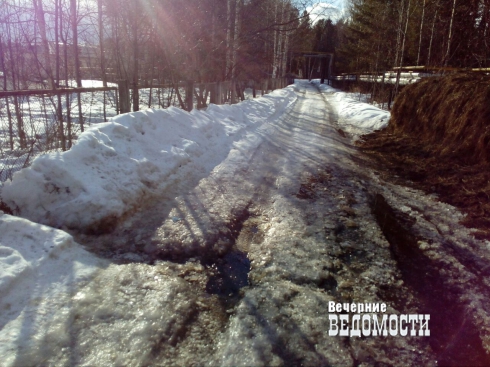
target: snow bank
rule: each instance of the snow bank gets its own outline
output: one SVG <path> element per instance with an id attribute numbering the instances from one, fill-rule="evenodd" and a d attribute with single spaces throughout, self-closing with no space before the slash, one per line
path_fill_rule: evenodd
<path id="1" fill-rule="evenodd" d="M 147 365 L 155 348 L 160 347 L 161 340 L 177 340 L 184 333 L 195 308 L 195 290 L 190 289 L 187 283 L 163 266 L 151 266 L 143 264 L 116 265 L 100 259 L 84 250 L 65 232 L 9 215 L 0 214 L 0 366 L 34 366 L 39 364 L 53 366 L 94 365 Z M 185 265 L 185 269 L 200 270 L 199 265 Z"/>
<path id="2" fill-rule="evenodd" d="M 88 253 L 76 245 L 71 235 L 59 230 L 31 222 L 25 219 L 4 214 L 0 214 L 0 254 L 0 294 L 4 294 L 23 274 L 22 279 L 30 275 L 45 277 L 49 277 L 51 271 L 59 271 L 61 267 L 72 267 L 75 259 L 79 262 L 90 257 Z"/>
<path id="3" fill-rule="evenodd" d="M 358 101 L 354 99 L 346 93 L 327 85 L 315 82 L 323 93 L 328 93 L 328 101 L 335 109 L 338 115 L 338 125 L 345 131 L 356 136 L 367 134 L 380 129 L 385 128 L 388 124 L 390 117 L 390 112 L 378 108 L 370 104 Z"/>
<path id="4" fill-rule="evenodd" d="M 2 358 L 2 365 L 13 365 L 24 347 L 36 349 L 35 345 L 42 339 L 51 341 L 54 346 L 58 343 L 59 328 L 46 328 L 55 313 L 59 312 L 60 302 L 65 302 L 76 285 L 90 280 L 97 269 L 105 266 L 105 261 L 90 254 L 77 245 L 69 234 L 43 225 L 33 223 L 25 219 L 0 213 L 0 310 L 0 354 Z M 37 361 L 42 360 L 42 351 L 38 352 Z M 19 350 L 12 348 L 13 342 Z"/>
<path id="5" fill-rule="evenodd" d="M 194 110 L 189 113 L 176 108 L 161 110 L 148 110 L 116 116 L 111 121 L 93 126 L 80 136 L 76 145 L 66 152 L 47 154 L 36 158 L 30 167 L 15 173 L 12 181 L 6 181 L 1 193 L 2 200 L 16 213 L 33 221 L 60 228 L 64 226 L 90 232 L 111 231 L 122 215 L 157 196 L 172 195 L 181 188 L 195 183 L 209 172 L 227 156 L 233 144 L 245 130 L 275 117 L 275 113 L 282 112 L 296 97 L 292 86 L 257 99 L 233 105 L 212 105 L 205 111 Z"/>

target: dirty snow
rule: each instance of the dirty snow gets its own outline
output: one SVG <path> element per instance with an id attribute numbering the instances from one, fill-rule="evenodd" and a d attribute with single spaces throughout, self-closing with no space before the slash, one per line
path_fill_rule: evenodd
<path id="1" fill-rule="evenodd" d="M 88 253 L 65 232 L 6 215 L 0 216 L 0 245 L 7 271 L 2 272 L 0 350 L 5 366 L 40 364 L 61 366 L 76 365 L 288 365 L 454 365 L 453 355 L 465 350 L 464 344 L 450 344 L 469 335 L 482 346 L 471 345 L 471 353 L 481 356 L 490 323 L 485 299 L 489 286 L 487 280 L 474 275 L 486 272 L 490 249 L 458 223 L 461 213 L 430 195 L 388 183 L 369 169 L 350 141 L 337 133 L 342 119 L 357 127 L 356 133 L 373 130 L 360 119 L 362 104 L 350 105 L 328 87 L 320 93 L 313 84 L 300 80 L 296 85 L 262 98 L 232 106 L 211 106 L 206 112 L 150 111 L 123 115 L 87 132 L 75 151 L 41 158 L 37 164 L 17 174 L 8 190 L 9 200 L 19 206 L 20 213 L 58 225 L 72 225 L 81 230 L 111 215 L 121 217 L 112 233 L 93 235 L 73 232 L 78 243 L 105 260 Z M 328 338 L 328 302 L 386 302 L 390 313 L 414 313 L 425 309 L 435 320 L 431 338 Z M 429 265 L 400 256 L 385 236 L 387 229 L 376 216 L 377 198 L 383 196 L 387 206 L 406 219 L 416 240 L 415 247 L 429 259 Z M 431 271 L 432 263 L 445 270 L 443 280 L 423 278 L 422 287 L 405 273 L 408 266 L 425 266 L 416 271 Z M 247 287 L 233 279 L 239 267 L 249 275 Z M 29 198 L 38 204 L 23 203 L 24 190 L 39 190 Z M 62 200 L 74 200 L 86 209 L 65 205 Z M 28 184 L 29 176 L 42 188 Z M 170 129 L 161 128 L 159 117 Z M 450 322 L 454 329 L 438 325 Z M 444 292 L 446 286 L 457 291 Z"/>

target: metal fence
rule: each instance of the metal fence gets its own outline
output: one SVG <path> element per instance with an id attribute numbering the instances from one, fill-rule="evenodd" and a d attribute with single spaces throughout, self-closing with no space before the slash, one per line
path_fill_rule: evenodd
<path id="1" fill-rule="evenodd" d="M 415 66 L 406 66 L 404 67 L 395 67 L 390 71 L 377 73 L 371 72 L 361 72 L 354 74 L 342 74 L 330 77 L 329 84 L 344 91 L 361 93 L 369 96 L 369 100 L 378 104 L 383 108 L 391 109 L 393 103 L 397 93 L 401 91 L 406 86 L 415 83 L 423 78 L 441 76 L 456 73 L 477 73 L 490 75 L 490 68 L 475 68 L 471 69 L 467 68 L 437 67 Z"/>
<path id="2" fill-rule="evenodd" d="M 106 121 L 117 114 L 152 108 L 160 109 L 175 106 L 189 111 L 194 108 L 206 108 L 210 103 L 219 104 L 231 104 L 265 94 L 273 90 L 285 87 L 288 81 L 283 78 L 257 81 L 228 81 L 212 83 L 195 83 L 190 81 L 172 84 L 139 85 L 135 87 L 124 81 L 104 87 L 98 85 L 89 87 L 46 90 L 0 91 L 0 187 L 6 179 L 11 179 L 14 172 L 30 165 L 31 161 L 39 154 L 68 150 L 76 141 L 79 135 L 90 125 Z M 99 81 L 91 84 L 103 84 Z"/>

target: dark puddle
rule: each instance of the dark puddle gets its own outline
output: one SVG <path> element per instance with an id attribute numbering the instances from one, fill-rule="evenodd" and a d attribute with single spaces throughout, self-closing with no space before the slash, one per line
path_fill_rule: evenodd
<path id="1" fill-rule="evenodd" d="M 248 278 L 248 274 L 250 271 L 250 261 L 247 257 L 246 253 L 238 250 L 235 250 L 230 252 L 212 264 L 208 264 L 214 271 L 214 275 L 211 276 L 206 286 L 206 291 L 210 294 L 216 294 L 227 309 L 233 307 L 241 299 L 240 290 L 242 288 L 249 285 Z"/>
<path id="2" fill-rule="evenodd" d="M 254 236 L 261 234 L 258 226 L 246 221 L 254 217 L 249 210 L 249 205 L 234 213 L 232 220 L 222 226 L 212 235 L 205 235 L 191 252 L 179 251 L 180 243 L 176 242 L 173 246 L 169 245 L 160 249 L 156 247 L 154 251 L 148 251 L 140 246 L 134 253 L 142 256 L 142 262 L 153 265 L 161 261 L 165 261 L 178 264 L 184 264 L 189 261 L 198 262 L 204 266 L 208 279 L 205 290 L 208 295 L 217 295 L 224 309 L 227 310 L 234 307 L 242 297 L 240 289 L 249 285 L 248 276 L 250 269 L 250 261 L 242 247 L 236 245 L 241 232 L 249 232 L 252 236 L 244 236 L 247 246 Z M 213 244 L 219 241 L 227 242 L 227 247 L 220 252 L 213 251 Z M 134 258 L 130 260 L 121 259 L 118 263 L 127 263 L 134 262 Z M 178 217 L 171 217 L 172 221 L 177 222 L 182 219 Z M 110 252 L 109 257 L 114 253 Z"/>
<path id="3" fill-rule="evenodd" d="M 328 293 L 334 295 L 337 293 L 337 288 L 338 284 L 336 280 L 333 276 L 329 275 L 329 276 L 321 278 L 317 285 L 320 288 L 324 290 Z"/>
<path id="4" fill-rule="evenodd" d="M 249 285 L 248 275 L 250 271 L 250 261 L 247 256 L 247 252 L 239 250 L 243 247 L 248 248 L 249 243 L 243 245 L 237 249 L 237 243 L 241 233 L 248 230 L 252 235 L 247 237 L 246 242 L 250 242 L 255 234 L 259 232 L 258 227 L 248 222 L 253 217 L 247 206 L 244 210 L 234 216 L 235 220 L 229 226 L 232 235 L 231 239 L 233 244 L 230 251 L 217 259 L 207 259 L 203 264 L 207 267 L 212 269 L 213 273 L 209 278 L 206 287 L 206 293 L 217 295 L 225 309 L 233 308 L 239 301 L 242 297 L 240 290 L 244 287 Z"/>
<path id="5" fill-rule="evenodd" d="M 421 251 L 417 244 L 418 238 L 412 234 L 411 228 L 414 224 L 414 219 L 390 206 L 382 195 L 377 194 L 372 198 L 371 205 L 372 211 L 384 235 L 390 244 L 392 253 L 402 274 L 405 284 L 416 296 L 420 302 L 418 313 L 423 314 L 430 314 L 429 326 L 431 335 L 428 340 L 432 349 L 436 353 L 438 365 L 449 366 L 469 365 L 474 366 L 490 366 L 490 358 L 483 347 L 477 325 L 473 325 L 471 313 L 460 300 L 458 290 L 449 288 L 445 283 L 444 277 L 440 272 L 440 265 L 432 261 Z M 405 307 L 403 294 L 391 294 L 388 290 L 379 295 L 389 302 L 393 302 L 393 306 L 403 313 Z"/>

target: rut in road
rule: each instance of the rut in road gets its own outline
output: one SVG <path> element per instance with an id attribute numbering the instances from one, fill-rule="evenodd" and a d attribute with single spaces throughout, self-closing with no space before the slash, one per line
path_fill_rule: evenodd
<path id="1" fill-rule="evenodd" d="M 328 103 L 328 95 L 323 95 L 309 83 L 296 84 L 297 100 L 283 115 L 276 116 L 244 134 L 227 157 L 207 178 L 195 183 L 182 183 L 183 187 L 195 186 L 176 196 L 171 193 L 146 207 L 119 227 L 115 234 L 93 237 L 80 235 L 78 240 L 116 260 L 122 270 L 136 261 L 141 263 L 136 271 L 160 272 L 167 281 L 183 282 L 179 295 L 189 298 L 189 305 L 171 311 L 180 313 L 176 327 L 154 338 L 152 352 L 146 358 L 154 364 L 267 365 L 430 365 L 468 361 L 470 351 L 462 344 L 471 339 L 474 363 L 485 361 L 484 341 L 488 334 L 487 327 L 474 324 L 476 319 L 489 326 L 484 294 L 488 294 L 488 283 L 473 279 L 483 270 L 468 254 L 480 246 L 458 222 L 454 209 L 418 192 L 381 181 L 376 174 L 365 169 L 365 159 L 337 129 L 335 112 Z M 347 303 L 387 303 L 389 314 L 430 312 L 434 322 L 433 337 L 375 337 L 361 338 L 329 337 L 328 301 Z M 440 297 L 436 303 L 431 300 L 431 294 Z M 479 257 L 490 256 L 480 250 Z M 440 270 L 443 266 L 447 269 L 442 277 Z M 449 327 L 443 323 L 452 317 Z"/>

